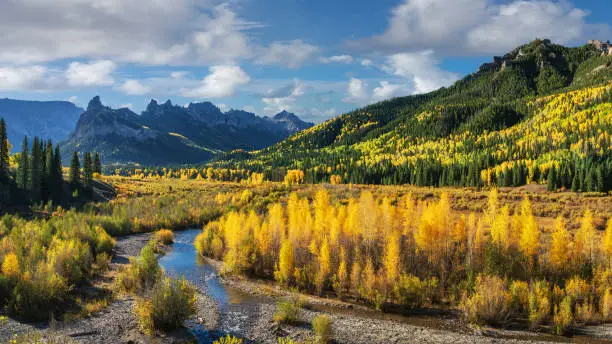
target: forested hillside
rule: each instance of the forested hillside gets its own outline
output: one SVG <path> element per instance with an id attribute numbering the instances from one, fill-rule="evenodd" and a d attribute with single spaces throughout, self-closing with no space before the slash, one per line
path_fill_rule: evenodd
<path id="1" fill-rule="evenodd" d="M 287 169 L 301 169 L 305 174 L 305 180 L 311 182 L 329 181 L 332 177 L 343 182 L 362 183 L 469 186 L 514 186 L 531 182 L 548 183 L 550 189 L 570 188 L 576 191 L 606 191 L 611 189 L 612 157 L 610 149 L 612 122 L 612 56 L 604 56 L 592 46 L 569 48 L 553 44 L 546 40 L 536 40 L 481 66 L 479 70 L 451 86 L 428 94 L 403 97 L 377 103 L 338 117 L 294 135 L 278 144 L 256 152 L 234 151 L 215 162 L 212 166 L 264 172 L 268 179 L 277 180 L 283 178 Z"/>

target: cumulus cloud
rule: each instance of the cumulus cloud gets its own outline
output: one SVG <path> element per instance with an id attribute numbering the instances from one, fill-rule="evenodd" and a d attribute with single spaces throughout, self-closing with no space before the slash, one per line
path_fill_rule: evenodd
<path id="1" fill-rule="evenodd" d="M 316 46 L 306 43 L 300 39 L 287 42 L 273 42 L 268 47 L 261 49 L 259 56 L 256 58 L 255 62 L 262 65 L 269 65 L 276 64 L 285 66 L 289 68 L 297 68 L 303 65 L 307 61 L 311 59 L 319 53 L 320 49 Z"/>
<path id="2" fill-rule="evenodd" d="M 182 90 L 182 96 L 190 98 L 218 98 L 227 97 L 233 95 L 237 87 L 247 84 L 250 80 L 249 76 L 241 67 L 233 65 L 220 65 L 209 67 L 210 74 L 204 78 L 199 86 L 195 88 Z"/>
<path id="3" fill-rule="evenodd" d="M 391 10 L 387 31 L 371 38 L 348 42 L 354 49 L 376 49 L 391 53 L 428 50 L 433 49 L 445 55 L 456 55 L 494 53 L 502 53 L 538 37 L 551 39 L 556 42 L 564 44 L 583 41 L 595 32 L 609 32 L 609 25 L 593 25 L 586 22 L 588 12 L 573 6 L 569 1 L 535 0 L 511 0 L 501 4 L 488 0 L 405 0 L 400 4 Z"/>
<path id="4" fill-rule="evenodd" d="M 88 63 L 72 62 L 69 66 L 65 73 L 65 76 L 69 85 L 74 87 L 101 86 L 114 84 L 114 79 L 111 75 L 116 68 L 116 64 L 112 61 L 105 60 L 101 61 L 97 61 Z"/>
<path id="5" fill-rule="evenodd" d="M 0 3 L 0 31 L 12 33 L 0 36 L 0 62 L 11 63 L 37 63 L 69 58 L 106 59 L 121 62 L 131 62 L 151 65 L 168 64 L 199 64 L 212 63 L 245 57 L 249 54 L 248 40 L 245 32 L 261 25 L 241 19 L 229 5 L 216 5 L 213 0 L 158 0 L 144 4 L 139 0 L 107 0 L 99 1 L 77 0 L 45 1 L 37 0 L 5 1 Z"/>
<path id="6" fill-rule="evenodd" d="M 142 84 L 140 81 L 132 79 L 127 79 L 119 88 L 120 90 L 125 93 L 129 95 L 144 95 L 150 93 L 152 90 L 152 88 L 148 86 Z"/>
<path id="7" fill-rule="evenodd" d="M 460 78 L 458 74 L 446 71 L 440 68 L 432 50 L 413 53 L 402 53 L 390 55 L 387 59 L 387 64 L 384 69 L 395 75 L 412 80 L 414 89 L 413 93 L 426 93 L 451 84 Z"/>
<path id="8" fill-rule="evenodd" d="M 342 101 L 349 103 L 353 103 L 361 105 L 367 103 L 370 99 L 367 88 L 367 84 L 361 80 L 356 78 L 351 78 L 348 85 L 347 92 L 347 96 Z"/>
<path id="9" fill-rule="evenodd" d="M 393 84 L 386 81 L 380 81 L 378 87 L 374 88 L 372 97 L 374 101 L 384 100 L 396 97 L 409 95 L 411 92 L 408 87 L 404 84 Z"/>
<path id="10" fill-rule="evenodd" d="M 338 55 L 327 57 L 325 57 L 321 58 L 321 62 L 326 64 L 331 63 L 340 63 L 349 64 L 353 63 L 354 59 L 351 55 L 345 55 Z"/>
<path id="11" fill-rule="evenodd" d="M 39 90 L 48 88 L 47 83 L 48 71 L 46 67 L 42 66 L 30 66 L 26 67 L 0 67 L 0 89 L 5 90 Z"/>

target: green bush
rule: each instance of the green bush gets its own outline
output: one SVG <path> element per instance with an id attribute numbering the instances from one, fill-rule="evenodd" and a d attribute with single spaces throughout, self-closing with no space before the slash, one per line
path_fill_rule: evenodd
<path id="1" fill-rule="evenodd" d="M 562 336 L 573 323 L 572 302 L 571 298 L 567 295 L 560 304 L 559 306 L 555 305 L 554 310 L 554 315 L 555 333 Z"/>
<path id="2" fill-rule="evenodd" d="M 332 321 L 328 316 L 324 314 L 325 315 L 320 315 L 314 318 L 312 322 L 312 326 L 314 331 L 315 331 L 316 337 L 318 343 L 324 344 L 328 343 L 331 338 L 332 334 Z"/>
<path id="3" fill-rule="evenodd" d="M 287 301 L 282 301 L 278 302 L 277 306 L 277 310 L 274 316 L 274 320 L 280 323 L 294 323 L 297 321 L 301 306 L 301 303 L 298 298 Z"/>
<path id="4" fill-rule="evenodd" d="M 130 264 L 120 270 L 117 279 L 118 290 L 128 293 L 140 293 L 151 288 L 162 276 L 162 272 L 155 255 L 155 249 L 156 243 L 152 240 L 142 249 L 139 258 L 130 258 Z"/>
<path id="5" fill-rule="evenodd" d="M 186 279 L 164 278 L 154 285 L 151 296 L 149 300 L 138 300 L 134 306 L 134 310 L 140 326 L 146 332 L 151 332 L 155 329 L 165 331 L 170 331 L 175 329 L 181 327 L 186 319 L 195 314 L 196 310 L 196 303 L 195 288 L 189 284 Z"/>

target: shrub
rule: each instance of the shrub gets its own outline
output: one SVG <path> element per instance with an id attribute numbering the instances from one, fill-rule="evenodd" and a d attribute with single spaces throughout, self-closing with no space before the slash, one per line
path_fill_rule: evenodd
<path id="1" fill-rule="evenodd" d="M 107 271 L 108 271 L 110 265 L 111 257 L 105 252 L 103 252 L 96 255 L 94 270 L 93 268 L 94 273 L 99 275 Z"/>
<path id="2" fill-rule="evenodd" d="M 512 308 L 519 312 L 526 312 L 529 307 L 529 287 L 527 282 L 523 281 L 513 281 L 510 286 L 510 292 L 512 299 Z"/>
<path id="3" fill-rule="evenodd" d="M 324 344 L 328 343 L 331 338 L 332 334 L 332 321 L 328 316 L 324 314 L 325 315 L 320 315 L 314 318 L 312 322 L 312 325 L 315 332 L 318 343 Z"/>
<path id="4" fill-rule="evenodd" d="M 551 307 L 550 306 L 549 291 L 548 284 L 544 281 L 537 281 L 531 284 L 529 294 L 529 318 L 532 328 L 538 325 L 542 322 L 549 316 Z"/>
<path id="5" fill-rule="evenodd" d="M 590 286 L 588 282 L 578 276 L 574 276 L 566 281 L 565 288 L 564 288 L 566 295 L 572 298 L 573 303 L 581 303 L 587 299 L 590 293 Z"/>
<path id="6" fill-rule="evenodd" d="M 495 276 L 481 275 L 477 277 L 474 289 L 474 293 L 469 297 L 465 296 L 460 306 L 469 322 L 478 323 L 484 322 L 489 323 L 499 323 L 506 319 L 509 313 L 510 305 L 512 301 L 511 297 L 507 290 L 507 282 L 499 277 Z"/>
<path id="7" fill-rule="evenodd" d="M 282 338 L 277 338 L 277 344 L 301 344 L 303 343 L 294 340 L 289 337 L 284 337 Z"/>
<path id="8" fill-rule="evenodd" d="M 149 333 L 155 329 L 165 331 L 173 330 L 182 326 L 184 321 L 196 312 L 195 298 L 195 288 L 188 283 L 186 279 L 164 278 L 155 285 L 152 292 L 150 300 L 140 300 L 135 304 L 134 311 L 142 330 Z"/>
<path id="9" fill-rule="evenodd" d="M 1 267 L 1 271 L 6 277 L 11 278 L 15 278 L 19 277 L 20 273 L 21 273 L 20 266 L 17 255 L 11 252 L 4 257 Z"/>
<path id="10" fill-rule="evenodd" d="M 155 238 L 156 242 L 160 243 L 163 245 L 168 245 L 173 243 L 174 241 L 174 236 L 172 231 L 168 229 L 161 229 L 155 233 Z"/>
<path id="11" fill-rule="evenodd" d="M 278 302 L 277 306 L 277 310 L 274 316 L 274 320 L 280 323 L 295 323 L 297 320 L 301 306 L 301 302 L 297 299 L 293 299 L 289 301 L 282 301 Z"/>
<path id="12" fill-rule="evenodd" d="M 612 290 L 609 288 L 607 288 L 603 295 L 601 299 L 601 313 L 604 320 L 608 321 L 612 319 Z"/>
<path id="13" fill-rule="evenodd" d="M 420 307 L 422 304 L 424 296 L 423 288 L 423 284 L 418 277 L 412 275 L 408 275 L 402 274 L 399 279 L 397 283 L 393 287 L 395 296 L 398 302 L 409 307 Z"/>
<path id="14" fill-rule="evenodd" d="M 554 310 L 554 316 L 555 332 L 559 335 L 563 335 L 571 325 L 573 322 L 572 305 L 572 301 L 570 297 L 566 296 L 559 305 L 560 306 L 555 305 Z"/>
<path id="15" fill-rule="evenodd" d="M 597 323 L 600 319 L 596 308 L 592 298 L 590 297 L 582 303 L 576 305 L 575 314 L 575 319 L 585 324 L 593 324 Z"/>
<path id="16" fill-rule="evenodd" d="M 101 226 L 96 226 L 94 230 L 96 234 L 95 251 L 99 253 L 103 252 L 109 254 L 111 254 L 116 242 Z"/>
<path id="17" fill-rule="evenodd" d="M 221 337 L 212 343 L 215 344 L 242 344 L 242 339 L 227 334 L 225 337 Z"/>
<path id="18" fill-rule="evenodd" d="M 120 270 L 117 279 L 117 284 L 120 291 L 131 293 L 141 292 L 148 289 L 156 283 L 162 277 L 162 272 L 154 253 L 155 242 L 151 241 L 141 250 L 140 257 L 136 258 L 130 258 L 130 264 Z"/>

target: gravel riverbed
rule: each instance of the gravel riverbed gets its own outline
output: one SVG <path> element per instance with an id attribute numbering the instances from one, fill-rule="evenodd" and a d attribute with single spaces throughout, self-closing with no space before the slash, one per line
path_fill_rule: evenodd
<path id="1" fill-rule="evenodd" d="M 36 330 L 47 336 L 52 335 L 69 337 L 79 343 L 177 343 L 194 342 L 194 332 L 200 343 L 210 343 L 218 337 L 228 333 L 244 338 L 245 343 L 277 343 L 276 338 L 288 336 L 296 340 L 305 340 L 313 335 L 310 323 L 313 318 L 322 313 L 327 313 L 333 322 L 333 338 L 335 343 L 532 343 L 550 339 L 565 341 L 574 341 L 566 338 L 547 337 L 525 331 L 475 330 L 467 326 L 454 324 L 454 319 L 437 321 L 448 322 L 450 326 L 421 326 L 380 316 L 369 316 L 372 311 L 366 307 L 344 303 L 339 301 L 309 296 L 304 296 L 310 307 L 301 311 L 298 325 L 278 325 L 273 320 L 277 299 L 293 295 L 273 285 L 237 278 L 222 279 L 225 286 L 248 296 L 245 300 L 222 307 L 202 289 L 198 295 L 198 311 L 196 316 L 187 322 L 192 331 L 185 329 L 164 335 L 146 336 L 139 332 L 132 310 L 134 302 L 133 298 L 121 298 L 116 300 L 105 309 L 89 318 L 68 322 L 57 322 L 53 330 L 47 323 L 26 324 L 10 319 L 0 330 L 0 343 L 5 343 L 16 333 L 23 333 Z M 117 270 L 120 266 L 129 262 L 129 257 L 138 255 L 140 250 L 149 241 L 150 233 L 118 238 L 111 266 L 111 270 Z M 601 336 L 602 331 L 595 331 L 591 338 L 601 342 L 612 338 L 608 336 Z M 219 262 L 207 260 L 208 264 L 219 267 Z"/>

